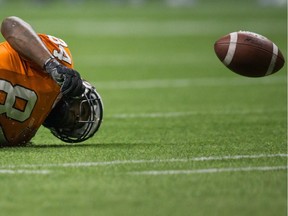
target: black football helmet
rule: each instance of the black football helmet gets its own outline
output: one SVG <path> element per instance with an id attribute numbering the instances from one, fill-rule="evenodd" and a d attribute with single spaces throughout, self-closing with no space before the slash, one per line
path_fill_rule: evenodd
<path id="1" fill-rule="evenodd" d="M 52 110 L 46 119 L 43 125 L 49 129 L 53 135 L 65 142 L 70 143 L 77 143 L 82 142 L 92 137 L 96 133 L 100 126 L 102 122 L 103 116 L 103 105 L 102 100 L 100 96 L 97 92 L 95 88 L 89 83 L 83 79 L 83 84 L 85 87 L 85 92 L 79 97 L 68 98 L 64 97 L 60 100 Z"/>

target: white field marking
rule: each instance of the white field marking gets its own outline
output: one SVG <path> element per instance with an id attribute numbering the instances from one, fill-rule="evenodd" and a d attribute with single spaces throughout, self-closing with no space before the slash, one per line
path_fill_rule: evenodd
<path id="1" fill-rule="evenodd" d="M 232 155 L 224 156 L 213 156 L 205 157 L 183 158 L 162 159 L 142 160 L 120 160 L 110 161 L 88 162 L 67 163 L 51 164 L 28 164 L 10 165 L 6 165 L 0 166 L 0 168 L 11 168 L 9 169 L 16 168 L 29 168 L 50 167 L 83 167 L 104 166 L 118 165 L 127 164 L 133 164 L 154 163 L 162 163 L 187 162 L 196 161 L 194 162 L 201 161 L 199 162 L 208 161 L 212 161 L 233 160 L 250 159 L 265 158 L 286 157 L 288 157 L 288 154 L 284 154 L 278 153 L 280 154 L 270 154 L 248 155 L 238 155 L 230 156 Z"/>
<path id="2" fill-rule="evenodd" d="M 42 174 L 46 175 L 44 174 L 48 174 L 51 172 L 48 170 L 18 170 L 4 169 L 0 169 L 0 175 L 3 174 Z"/>
<path id="3" fill-rule="evenodd" d="M 69 26 L 65 29 L 65 33 L 70 34 L 85 36 L 101 36 L 124 37 L 129 37 L 134 36 L 141 37 L 172 37 L 184 35 L 195 35 L 212 34 L 219 31 L 219 26 L 215 20 L 204 21 L 192 20 L 169 20 L 165 21 L 147 20 L 113 20 L 106 20 L 102 21 L 98 20 L 75 19 L 72 23 L 71 20 L 64 19 L 44 19 L 33 20 L 34 25 L 44 25 L 48 27 L 48 32 L 52 22 L 54 31 L 55 32 L 63 30 L 63 26 L 69 21 Z M 211 25 L 212 21 L 215 25 Z M 227 24 L 228 21 L 224 22 Z M 276 31 L 278 29 L 273 29 Z M 270 20 L 267 20 L 266 23 Z M 209 28 L 206 27 L 209 25 Z"/>
<path id="4" fill-rule="evenodd" d="M 221 110 L 217 111 L 217 110 L 202 112 L 197 111 L 177 112 L 149 113 L 137 113 L 139 114 L 133 113 L 126 113 L 110 115 L 107 115 L 106 118 L 126 119 L 129 118 L 168 118 L 188 116 L 195 115 L 236 115 L 257 114 L 269 113 L 282 112 L 286 112 L 285 108 L 281 109 L 259 110 L 237 110 L 229 111 L 231 110 L 224 111 L 226 110 Z"/>
<path id="5" fill-rule="evenodd" d="M 164 170 L 156 171 L 158 170 L 142 171 L 128 172 L 129 174 L 136 175 L 168 175 L 191 174 L 198 174 L 213 173 L 232 172 L 242 172 L 261 171 L 266 171 L 283 170 L 287 170 L 287 166 L 271 166 L 266 167 L 246 167 L 226 168 L 213 168 L 205 169 L 185 170 Z"/>
<path id="6" fill-rule="evenodd" d="M 271 76 L 273 77 L 258 79 L 237 77 L 223 78 L 218 78 L 214 77 L 210 78 L 180 79 L 163 79 L 141 80 L 132 80 L 112 81 L 96 82 L 92 82 L 93 85 L 97 87 L 97 89 L 119 90 L 134 89 L 142 89 L 165 88 L 170 88 L 168 89 L 175 88 L 192 87 L 215 86 L 237 86 L 256 85 L 260 85 L 265 84 L 263 85 L 286 83 L 286 78 L 283 76 Z"/>
<path id="7" fill-rule="evenodd" d="M 102 65 L 136 65 L 140 64 L 149 65 L 166 64 L 164 65 L 171 64 L 181 64 L 179 65 L 188 64 L 197 64 L 195 63 L 201 64 L 206 63 L 208 62 L 204 60 L 206 59 L 199 58 L 198 59 L 199 55 L 198 53 L 194 53 L 188 52 L 190 53 L 177 53 L 177 57 L 174 56 L 176 55 L 169 55 L 169 54 L 157 56 L 153 55 L 141 54 L 143 55 L 137 54 L 138 55 L 124 54 L 111 54 L 101 55 L 97 54 L 91 55 L 82 55 L 78 57 L 78 61 L 80 61 L 85 64 L 92 65 L 94 64 L 94 68 L 97 62 L 97 66 Z"/>
<path id="8" fill-rule="evenodd" d="M 226 20 L 220 24 L 213 18 L 206 20 L 177 20 L 173 19 L 165 20 L 159 20 L 151 19 L 153 20 L 123 19 L 119 18 L 115 19 L 112 18 L 108 20 L 97 20 L 93 19 L 89 20 L 85 19 L 73 19 L 53 18 L 49 17 L 49 19 L 38 17 L 32 21 L 35 26 L 45 26 L 46 31 L 60 32 L 63 32 L 63 26 L 67 26 L 65 29 L 65 34 L 81 36 L 81 37 L 88 36 L 86 37 L 99 36 L 124 37 L 159 37 L 172 37 L 180 35 L 201 35 L 199 36 L 208 35 L 217 35 L 222 32 L 235 25 L 232 19 L 230 20 Z M 263 32 L 267 31 L 267 26 L 270 26 L 269 30 L 275 33 L 283 33 L 275 24 L 275 19 L 268 18 L 257 22 L 257 29 Z M 53 23 L 53 26 L 50 24 Z"/>
<path id="9" fill-rule="evenodd" d="M 230 64 L 233 59 L 235 53 L 237 41 L 238 39 L 238 32 L 232 32 L 234 33 L 230 33 L 230 41 L 227 53 L 223 61 L 223 62 L 227 67 Z"/>

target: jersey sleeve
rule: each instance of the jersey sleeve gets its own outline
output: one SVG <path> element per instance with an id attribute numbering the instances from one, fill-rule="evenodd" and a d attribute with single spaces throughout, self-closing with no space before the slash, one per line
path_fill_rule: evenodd
<path id="1" fill-rule="evenodd" d="M 38 34 L 40 38 L 46 46 L 52 55 L 60 62 L 64 65 L 70 68 L 73 68 L 74 66 L 72 55 L 69 48 L 68 47 L 67 43 L 63 40 L 54 36 L 43 34 Z"/>

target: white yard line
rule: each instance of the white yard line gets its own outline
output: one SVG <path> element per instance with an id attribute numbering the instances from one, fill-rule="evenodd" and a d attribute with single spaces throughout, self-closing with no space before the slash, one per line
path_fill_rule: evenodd
<path id="1" fill-rule="evenodd" d="M 44 164 L 28 164 L 10 165 L 6 165 L 0 166 L 0 168 L 4 169 L 27 168 L 53 167 L 82 167 L 105 166 L 117 165 L 128 164 L 132 164 L 155 163 L 162 163 L 187 162 L 196 161 L 194 162 L 201 161 L 215 161 L 230 160 L 253 159 L 263 158 L 288 157 L 288 154 L 284 154 L 278 153 L 280 154 L 269 154 L 247 155 L 241 155 L 213 156 L 204 157 L 182 158 L 163 159 L 141 160 L 120 160 L 108 161 L 88 162 L 66 163 Z"/>
<path id="2" fill-rule="evenodd" d="M 225 168 L 212 168 L 204 169 L 184 170 L 157 170 L 141 171 L 129 172 L 129 174 L 136 175 L 179 175 L 198 174 L 213 173 L 232 172 L 242 172 L 261 171 L 266 171 L 283 170 L 287 170 L 287 166 L 266 166 L 264 167 L 245 167 Z"/>
<path id="3" fill-rule="evenodd" d="M 10 169 L 0 169 L 0 175 L 3 174 L 42 174 L 46 175 L 44 174 L 48 174 L 52 171 L 46 170 L 23 170 L 21 169 L 17 170 L 19 169 L 14 170 Z"/>
<path id="4" fill-rule="evenodd" d="M 54 28 L 54 32 L 58 30 L 63 30 L 63 26 L 70 24 L 65 29 L 65 33 L 70 34 L 74 34 L 84 36 L 101 36 L 124 37 L 139 37 L 143 38 L 148 37 L 172 37 L 186 35 L 203 35 L 203 33 L 210 34 L 217 32 L 219 32 L 219 28 L 215 20 L 169 20 L 163 20 L 159 21 L 155 20 L 137 20 L 127 19 L 123 20 L 119 19 L 99 20 L 94 20 L 80 19 L 77 17 L 72 23 L 70 19 L 65 19 L 51 18 L 47 19 L 45 18 L 34 20 L 33 21 L 34 24 L 39 26 L 44 25 L 49 28 L 52 21 L 54 23 L 52 29 L 51 27 L 51 32 Z M 211 25 L 211 22 L 215 23 L 215 25 Z M 228 19 L 225 23 L 229 23 Z M 274 28 L 275 32 L 278 30 Z M 209 25 L 209 28 L 206 27 Z"/>
<path id="5" fill-rule="evenodd" d="M 285 107 L 282 109 L 270 109 L 264 110 L 260 109 L 242 110 L 223 110 L 203 111 L 204 112 L 198 111 L 193 111 L 173 112 L 166 112 L 146 113 L 126 113 L 110 115 L 107 115 L 106 118 L 126 119 L 135 118 L 168 118 L 179 117 L 195 115 L 237 115 L 258 114 L 269 113 L 282 112 L 286 112 Z"/>
<path id="6" fill-rule="evenodd" d="M 277 84 L 281 83 L 285 84 L 287 79 L 283 76 L 275 76 L 268 79 L 254 79 L 238 77 L 228 77 L 230 78 L 222 77 L 208 77 L 189 79 L 190 78 L 184 79 L 162 79 L 132 80 L 110 81 L 97 82 L 93 82 L 94 85 L 101 90 L 106 89 L 114 89 L 118 91 L 122 89 L 141 89 L 164 88 L 173 88 L 186 87 L 193 86 L 191 87 L 216 86 L 233 86 L 238 85 L 242 86 L 260 84 L 268 85 L 269 84 Z"/>

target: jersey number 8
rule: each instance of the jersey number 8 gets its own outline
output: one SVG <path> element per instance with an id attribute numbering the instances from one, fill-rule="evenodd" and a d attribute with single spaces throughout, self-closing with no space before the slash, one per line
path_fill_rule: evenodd
<path id="1" fill-rule="evenodd" d="M 23 122 L 29 118 L 32 112 L 37 100 L 37 96 L 35 92 L 22 86 L 16 85 L 14 86 L 9 82 L 5 80 L 0 80 L 0 114 L 2 114 L 6 113 L 6 116 L 17 121 Z"/>

